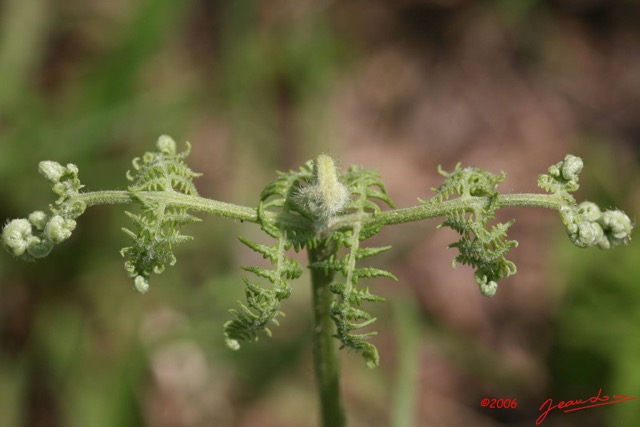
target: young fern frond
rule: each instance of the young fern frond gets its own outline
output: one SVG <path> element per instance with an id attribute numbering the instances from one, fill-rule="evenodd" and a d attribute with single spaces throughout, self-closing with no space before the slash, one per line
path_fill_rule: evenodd
<path id="1" fill-rule="evenodd" d="M 134 172 L 127 172 L 127 179 L 133 183 L 129 186 L 129 191 L 135 200 L 142 204 L 142 214 L 126 213 L 134 222 L 135 232 L 123 227 L 123 231 L 133 240 L 132 245 L 121 250 L 122 256 L 126 258 L 125 269 L 134 280 L 135 288 L 140 292 L 146 292 L 148 288 L 148 279 L 152 273 L 160 274 L 167 264 L 174 265 L 177 260 L 171 249 L 176 245 L 192 238 L 180 233 L 177 227 L 200 220 L 186 212 L 186 208 L 167 204 L 172 194 L 178 193 L 194 196 L 198 194 L 192 180 L 201 174 L 193 172 L 184 162 L 184 158 L 189 154 L 190 147 L 188 143 L 185 151 L 178 153 L 175 141 L 167 136 L 161 136 L 156 143 L 157 151 L 145 153 L 142 157 L 133 159 Z"/>
<path id="2" fill-rule="evenodd" d="M 595 203 L 587 201 L 577 204 L 575 200 L 570 193 L 575 191 L 579 188 L 578 181 L 578 176 L 583 167 L 583 162 L 579 157 L 567 155 L 563 161 L 549 167 L 547 174 L 540 175 L 538 179 L 538 185 L 543 189 L 565 199 L 568 203 L 559 209 L 561 219 L 567 230 L 569 237 L 574 245 L 583 248 L 596 246 L 602 249 L 607 249 L 622 244 L 626 244 L 630 242 L 633 226 L 629 217 L 620 210 L 607 210 L 603 212 Z"/>
<path id="3" fill-rule="evenodd" d="M 280 310 L 280 302 L 291 295 L 291 289 L 288 281 L 299 277 L 302 272 L 301 266 L 294 260 L 285 256 L 286 251 L 290 246 L 285 236 L 280 236 L 273 246 L 266 246 L 240 237 L 241 242 L 270 260 L 275 267 L 271 270 L 267 268 L 243 266 L 243 269 L 268 280 L 273 286 L 269 289 L 262 288 L 259 284 L 252 282 L 245 278 L 247 304 L 239 302 L 239 309 L 230 310 L 236 317 L 224 325 L 226 343 L 229 348 L 236 350 L 240 348 L 240 341 L 257 340 L 259 332 L 264 332 L 267 336 L 271 336 L 271 332 L 268 327 L 269 322 L 278 325 L 276 317 L 283 314 Z"/>
<path id="4" fill-rule="evenodd" d="M 310 162 L 298 172 L 279 173 L 279 177 L 270 183 L 262 192 L 257 211 L 258 222 L 266 233 L 277 241 L 271 247 L 240 237 L 241 242 L 270 261 L 273 265 L 272 269 L 250 266 L 242 266 L 243 270 L 250 272 L 269 281 L 273 287 L 266 289 L 244 277 L 247 304 L 239 302 L 239 308 L 231 310 L 235 318 L 224 324 L 225 341 L 228 347 L 235 350 L 240 349 L 240 341 L 257 340 L 260 332 L 264 332 L 268 337 L 272 334 L 268 327 L 269 323 L 278 324 L 276 317 L 283 314 L 280 310 L 280 303 L 291 295 L 290 280 L 297 279 L 302 273 L 302 268 L 296 260 L 285 255 L 292 245 L 298 250 L 305 245 L 309 235 L 305 233 L 295 233 L 296 228 L 286 228 L 281 220 L 272 223 L 265 218 L 265 211 L 277 212 L 281 217 L 286 216 L 303 219 L 299 212 L 290 209 L 296 207 L 290 201 L 299 187 L 311 177 L 311 167 Z"/>
<path id="5" fill-rule="evenodd" d="M 458 262 L 464 265 L 470 265 L 476 269 L 474 277 L 479 286 L 481 293 L 486 296 L 493 296 L 497 289 L 497 281 L 516 273 L 516 267 L 514 263 L 506 259 L 505 255 L 512 248 L 517 246 L 517 242 L 506 239 L 506 231 L 515 221 L 488 226 L 488 222 L 495 218 L 494 214 L 499 207 L 497 200 L 498 194 L 495 188 L 505 179 L 505 174 L 495 175 L 483 170 L 475 168 L 462 168 L 458 163 L 453 172 L 449 173 L 439 168 L 439 173 L 446 178 L 442 185 L 435 189 L 437 199 L 441 201 L 447 200 L 454 196 L 461 200 L 473 197 L 485 197 L 487 201 L 482 207 L 474 209 L 470 212 L 463 210 L 450 213 L 439 227 L 448 227 L 461 234 L 461 239 L 448 247 L 459 249 L 459 254 L 454 258 L 453 267 Z"/>
<path id="6" fill-rule="evenodd" d="M 266 186 L 262 191 L 260 197 L 261 202 L 260 209 L 277 213 L 277 218 L 275 222 L 259 221 L 264 231 L 272 237 L 277 238 L 283 231 L 296 252 L 306 247 L 314 247 L 317 243 L 317 234 L 313 216 L 301 202 L 304 189 L 308 188 L 313 180 L 314 161 L 308 161 L 297 171 L 277 172 L 278 177 Z"/>
<path id="7" fill-rule="evenodd" d="M 346 248 L 346 254 L 341 259 L 333 255 L 323 260 L 311 264 L 310 268 L 322 269 L 326 272 L 332 270 L 341 274 L 343 279 L 332 284 L 329 290 L 337 296 L 329 310 L 336 327 L 336 336 L 341 342 L 342 346 L 352 349 L 362 356 L 369 367 L 375 367 L 379 362 L 378 350 L 367 340 L 377 332 L 359 333 L 355 332 L 371 325 L 377 319 L 359 307 L 366 301 L 383 301 L 383 298 L 371 293 L 368 288 L 357 288 L 360 278 L 384 277 L 397 280 L 394 275 L 384 270 L 368 267 L 357 267 L 356 262 L 366 257 L 372 256 L 388 250 L 390 246 L 374 248 L 360 248 L 360 242 L 377 233 L 381 227 L 372 222 L 369 226 L 364 226 L 362 222 L 357 222 L 349 229 L 334 232 L 332 239 L 336 246 L 335 253 L 341 248 Z M 368 213 L 375 216 L 382 210 L 372 199 L 380 200 L 393 208 L 393 204 L 388 196 L 385 188 L 378 175 L 374 171 L 353 167 L 344 174 L 343 180 L 352 197 L 345 210 L 349 214 L 361 214 Z"/>
<path id="8" fill-rule="evenodd" d="M 34 211 L 26 218 L 15 219 L 6 224 L 2 233 L 2 241 L 4 245 L 12 254 L 25 260 L 30 261 L 47 256 L 55 245 L 67 240 L 76 226 L 76 219 L 86 210 L 86 204 L 75 198 L 83 187 L 78 177 L 78 167 L 73 164 L 62 165 L 53 161 L 42 161 L 39 165 L 39 172 L 50 182 L 53 192 L 59 196 L 55 203 L 49 206 L 50 214 L 40 211 Z"/>

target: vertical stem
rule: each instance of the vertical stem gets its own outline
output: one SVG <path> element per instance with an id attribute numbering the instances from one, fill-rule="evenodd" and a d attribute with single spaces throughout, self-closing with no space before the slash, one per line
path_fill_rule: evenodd
<path id="1" fill-rule="evenodd" d="M 346 424 L 340 396 L 339 371 L 339 362 L 334 335 L 334 325 L 330 315 L 330 307 L 334 297 L 329 288 L 333 278 L 333 271 L 326 272 L 320 268 L 311 268 L 314 320 L 313 353 L 315 372 L 321 407 L 321 427 L 344 427 Z M 309 249 L 309 258 L 311 264 L 327 258 L 331 253 L 330 249 L 321 245 L 314 249 Z"/>
<path id="2" fill-rule="evenodd" d="M 396 332 L 398 347 L 398 363 L 394 394 L 391 427 L 410 427 L 416 425 L 415 419 L 416 401 L 418 386 L 419 356 L 420 332 L 420 321 L 418 312 L 414 303 L 406 297 L 401 300 L 396 300 L 394 304 L 394 314 L 396 318 Z"/>

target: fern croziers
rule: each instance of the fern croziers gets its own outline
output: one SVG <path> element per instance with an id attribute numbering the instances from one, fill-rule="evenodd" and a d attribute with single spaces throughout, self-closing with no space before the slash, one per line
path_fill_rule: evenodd
<path id="1" fill-rule="evenodd" d="M 568 155 L 538 178 L 538 184 L 547 194 L 500 194 L 497 186 L 506 178 L 504 173 L 496 175 L 478 168 L 456 166 L 452 172 L 439 171 L 446 178 L 435 190 L 435 196 L 412 207 L 395 209 L 377 172 L 354 166 L 340 172 L 331 156 L 322 154 L 296 171 L 281 172 L 261 193 L 255 208 L 200 197 L 193 182 L 199 174 L 192 171 L 185 162 L 190 146 L 178 153 L 175 140 L 161 135 L 154 150 L 133 161 L 133 170 L 127 173 L 130 184 L 126 190 L 84 192 L 78 176 L 78 167 L 73 164 L 62 165 L 52 161 L 40 162 L 39 171 L 49 182 L 58 199 L 49 206 L 49 212 L 34 211 L 26 218 L 8 220 L 2 232 L 2 243 L 11 254 L 29 261 L 46 256 L 57 245 L 68 239 L 86 208 L 101 204 L 137 204 L 141 213 L 126 212 L 134 226 L 123 230 L 133 241 L 121 251 L 127 272 L 140 292 L 148 291 L 150 278 L 176 262 L 175 246 L 192 238 L 179 232 L 180 226 L 200 220 L 191 213 L 210 214 L 257 224 L 273 243 L 263 244 L 240 237 L 240 241 L 269 261 L 272 267 L 245 266 L 241 268 L 252 275 L 244 280 L 246 299 L 231 311 L 232 317 L 222 328 L 227 346 L 237 351 L 242 341 L 254 341 L 261 335 L 271 336 L 270 326 L 277 325 L 282 312 L 281 303 L 289 297 L 304 270 L 289 252 L 307 250 L 313 297 L 312 305 L 315 327 L 313 333 L 314 358 L 323 426 L 342 427 L 345 423 L 340 397 L 335 342 L 360 355 L 369 367 L 375 367 L 380 359 L 372 338 L 376 333 L 370 329 L 376 319 L 366 309 L 366 303 L 384 301 L 361 284 L 362 279 L 377 278 L 397 280 L 393 274 L 383 269 L 364 265 L 365 259 L 389 250 L 391 246 L 369 247 L 364 242 L 385 226 L 437 217 L 445 217 L 441 225 L 460 233 L 460 239 L 449 246 L 460 251 L 453 261 L 475 267 L 474 278 L 484 296 L 495 296 L 499 280 L 516 273 L 516 265 L 505 256 L 518 243 L 506 237 L 513 220 L 493 224 L 496 211 L 506 206 L 534 206 L 557 210 L 571 240 L 576 246 L 606 249 L 629 243 L 633 226 L 629 217 L 620 210 L 602 210 L 592 202 L 577 203 L 571 193 L 578 189 L 578 176 L 584 166 L 580 158 Z"/>

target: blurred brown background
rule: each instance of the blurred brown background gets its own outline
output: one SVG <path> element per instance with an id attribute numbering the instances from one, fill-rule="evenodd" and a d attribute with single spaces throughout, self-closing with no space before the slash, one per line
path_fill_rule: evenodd
<path id="1" fill-rule="evenodd" d="M 88 190 L 125 188 L 130 159 L 149 149 L 161 133 L 192 142 L 191 167 L 205 174 L 195 182 L 203 196 L 252 206 L 277 169 L 295 168 L 320 152 L 330 152 L 346 167 L 353 163 L 380 170 L 398 207 L 412 206 L 438 185 L 437 164 L 451 170 L 457 162 L 507 174 L 503 192 L 536 192 L 536 176 L 571 151 L 586 161 L 577 198 L 622 208 L 634 219 L 640 206 L 639 177 L 640 115 L 640 2 L 632 0 L 348 0 L 340 1 L 0 0 L 0 219 L 15 218 L 45 207 L 53 198 L 36 165 L 45 159 L 76 163 Z M 73 237 L 47 258 L 31 265 L 0 255 L 0 427 L 85 427 L 316 426 L 317 412 L 310 353 L 311 325 L 307 277 L 303 275 L 283 309 L 287 314 L 272 337 L 232 353 L 223 344 L 222 327 L 237 299 L 243 298 L 240 265 L 257 262 L 235 238 L 260 236 L 256 226 L 211 218 L 187 228 L 197 239 L 177 250 L 178 264 L 153 281 L 148 295 L 134 293 L 117 251 L 127 243 L 120 228 L 128 224 L 120 206 L 91 208 L 80 220 Z M 389 301 L 370 308 L 376 313 L 381 366 L 371 372 L 357 356 L 342 354 L 344 394 L 350 426 L 533 426 L 543 400 L 587 399 L 599 392 L 640 397 L 640 285 L 639 245 L 604 252 L 571 247 L 555 212 L 515 208 L 501 211 L 498 220 L 517 219 L 509 234 L 521 244 L 510 254 L 520 271 L 502 283 L 494 299 L 481 297 L 468 267 L 451 268 L 453 232 L 435 229 L 437 220 L 386 228 L 372 243 L 393 244 L 394 250 L 371 260 L 398 275 L 399 283 L 375 282 L 370 286 Z M 640 422 L 640 403 L 634 401 L 571 413 L 552 412 L 544 426 L 631 426 Z M 517 409 L 489 409 L 479 406 L 483 397 L 517 399 Z"/>

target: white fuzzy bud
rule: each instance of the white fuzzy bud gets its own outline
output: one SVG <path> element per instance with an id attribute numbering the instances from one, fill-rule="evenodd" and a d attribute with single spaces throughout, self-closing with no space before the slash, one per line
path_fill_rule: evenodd
<path id="1" fill-rule="evenodd" d="M 140 293 L 145 293 L 147 292 L 149 288 L 149 284 L 147 280 L 142 276 L 139 275 L 135 277 L 134 282 L 134 286 L 136 290 Z"/>
<path id="2" fill-rule="evenodd" d="M 66 220 L 59 215 L 54 215 L 49 221 L 45 227 L 44 233 L 47 238 L 54 243 L 60 243 L 67 239 L 71 236 L 71 232 L 75 229 L 76 222 L 72 220 Z"/>
<path id="3" fill-rule="evenodd" d="M 240 344 L 238 340 L 234 339 L 229 339 L 229 338 L 224 341 L 229 349 L 236 351 L 240 349 Z"/>
<path id="4" fill-rule="evenodd" d="M 578 157 L 568 154 L 562 163 L 561 170 L 562 175 L 566 180 L 573 181 L 577 181 L 579 173 L 582 171 L 584 165 L 582 159 Z"/>
<path id="5" fill-rule="evenodd" d="M 496 294 L 498 286 L 497 282 L 493 281 L 489 281 L 487 276 L 482 274 L 478 270 L 474 275 L 475 279 L 479 286 L 482 295 L 488 297 L 492 297 Z"/>
<path id="6" fill-rule="evenodd" d="M 578 224 L 578 232 L 571 236 L 574 244 L 580 247 L 584 248 L 594 246 L 601 240 L 604 234 L 602 228 L 599 224 L 594 222 L 585 221 Z"/>
<path id="7" fill-rule="evenodd" d="M 633 226 L 630 219 L 624 212 L 618 210 L 609 211 L 605 211 L 599 221 L 602 226 L 609 241 L 613 246 L 629 242 Z"/>
<path id="8" fill-rule="evenodd" d="M 29 215 L 28 219 L 31 224 L 38 230 L 40 231 L 44 230 L 45 227 L 48 219 L 48 215 L 45 212 L 41 211 L 34 211 Z"/>
<path id="9" fill-rule="evenodd" d="M 587 221 L 597 221 L 603 215 L 599 207 L 595 203 L 586 201 L 578 204 L 578 213 L 581 218 Z"/>
<path id="10" fill-rule="evenodd" d="M 162 135 L 157 140 L 156 144 L 157 150 L 166 155 L 172 155 L 176 154 L 177 150 L 177 145 L 175 141 L 171 137 L 166 135 Z"/>
<path id="11" fill-rule="evenodd" d="M 62 176 L 66 173 L 67 169 L 59 163 L 54 161 L 41 161 L 39 164 L 39 172 L 48 180 L 52 182 L 59 182 Z"/>
<path id="12" fill-rule="evenodd" d="M 32 224 L 26 219 L 14 219 L 5 226 L 2 233 L 2 242 L 14 256 L 20 256 L 24 254 L 27 248 L 28 242 L 28 238 L 32 236 Z"/>

